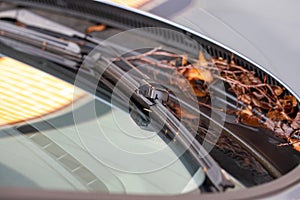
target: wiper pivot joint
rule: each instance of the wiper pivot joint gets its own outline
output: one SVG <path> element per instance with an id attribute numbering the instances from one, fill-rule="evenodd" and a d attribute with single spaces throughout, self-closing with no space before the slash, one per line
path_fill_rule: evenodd
<path id="1" fill-rule="evenodd" d="M 169 97 L 169 92 L 163 87 L 160 84 L 144 80 L 144 84 L 141 85 L 138 90 L 138 94 L 139 94 L 147 98 L 148 99 L 153 102 L 156 101 L 160 101 L 158 102 L 164 103 L 168 101 Z"/>

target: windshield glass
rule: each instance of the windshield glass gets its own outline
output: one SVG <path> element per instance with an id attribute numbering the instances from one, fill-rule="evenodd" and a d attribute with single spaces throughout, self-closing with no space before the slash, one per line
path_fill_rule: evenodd
<path id="1" fill-rule="evenodd" d="M 113 108 L 106 102 L 97 100 L 91 95 L 63 81 L 29 66 L 6 57 L 1 58 L 1 80 L 11 80 L 0 83 L 6 85 L 2 87 L 2 96 L 7 98 L 1 102 L 0 109 L 2 113 L 1 118 L 2 124 L 1 128 L 0 153 L 1 162 L 0 167 L 0 186 L 25 187 L 34 187 L 46 189 L 100 191 L 114 193 L 170 194 L 178 194 L 196 190 L 205 178 L 202 170 L 194 171 L 188 170 L 186 166 L 159 136 L 154 132 L 143 130 L 137 126 L 128 113 L 117 108 Z M 14 68 L 23 68 L 22 74 L 13 74 Z M 14 77 L 23 79 L 21 86 Z M 47 114 L 37 112 L 42 110 L 42 105 Z M 23 87 L 27 87 L 24 93 L 19 92 Z M 25 107 L 27 112 L 20 114 Z M 19 116 L 18 121 L 11 117 Z M 22 100 L 30 98 L 31 102 Z M 94 109 L 96 117 L 91 114 Z M 80 115 L 77 119 L 74 115 Z M 13 108 L 14 112 L 8 109 Z M 13 89 L 8 91 L 8 87 Z M 10 126 L 5 123 L 10 122 Z"/>
<path id="2" fill-rule="evenodd" d="M 205 193 L 225 192 L 260 185 L 274 180 L 288 173 L 300 163 L 299 144 L 300 117 L 299 104 L 296 96 L 278 80 L 263 69 L 239 55 L 205 38 L 154 18 L 104 4 L 98 6 L 77 5 L 74 0 L 69 8 L 78 14 L 57 12 L 26 7 L 22 8 L 10 3 L 0 4 L 6 9 L 0 12 L 0 67 L 0 139 L 1 145 L 0 183 L 2 187 L 33 188 L 64 190 L 99 191 L 109 193 L 144 194 L 178 194 L 190 192 Z M 127 14 L 128 18 L 119 17 L 118 12 Z M 93 18 L 85 13 L 91 13 L 98 18 Z M 88 12 L 92 6 L 95 12 Z"/>

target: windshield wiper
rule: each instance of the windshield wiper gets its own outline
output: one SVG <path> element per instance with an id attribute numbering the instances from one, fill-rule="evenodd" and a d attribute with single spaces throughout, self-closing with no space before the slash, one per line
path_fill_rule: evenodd
<path id="1" fill-rule="evenodd" d="M 130 108 L 132 117 L 137 124 L 142 128 L 148 128 L 158 132 L 162 122 L 164 122 L 163 126 L 163 130 L 169 133 L 170 137 L 176 137 L 177 144 L 181 145 L 185 149 L 189 152 L 200 168 L 202 168 L 213 187 L 215 191 L 223 191 L 229 187 L 233 187 L 232 182 L 226 178 L 217 162 L 209 155 L 199 142 L 195 139 L 193 135 L 167 108 L 164 103 L 168 98 L 168 92 L 164 88 L 158 87 L 155 83 L 148 80 L 145 76 L 137 80 L 132 77 L 123 78 L 125 72 L 116 65 L 110 62 L 105 57 L 101 56 L 95 61 L 90 61 L 84 66 L 90 71 L 93 76 L 97 76 L 102 65 L 110 64 L 110 67 L 106 68 L 105 73 L 106 77 L 111 77 L 105 80 L 105 76 L 101 77 L 100 82 L 104 84 L 111 84 L 108 87 L 114 86 L 118 81 L 119 96 L 124 97 L 128 91 L 136 91 L 130 98 L 132 104 Z M 7 22 L 0 22 L 0 40 L 4 43 L 12 42 L 16 45 L 19 45 L 17 49 L 22 51 L 22 48 L 30 49 L 45 59 L 56 62 L 58 60 L 53 60 L 56 55 L 79 67 L 85 58 L 80 47 L 76 43 L 69 41 L 64 41 L 51 35 L 40 33 L 36 30 L 31 30 L 11 24 Z M 100 43 L 100 41 L 84 34 L 36 15 L 27 11 L 21 10 L 16 10 L 11 13 L 15 14 L 15 18 L 25 24 L 41 29 L 45 29 L 48 31 L 61 34 L 70 37 L 79 38 L 85 41 L 93 43 L 96 45 Z M 0 17 L 9 15 L 8 11 L 5 13 L 0 13 Z M 64 67 L 68 67 L 65 62 L 57 62 Z M 122 106 L 122 101 L 119 101 L 117 106 Z M 20 17 L 20 13 L 26 14 Z M 148 115 L 151 109 L 151 117 Z M 108 50 L 113 48 L 107 46 Z M 118 80 L 122 77 L 122 81 Z M 151 127 L 148 126 L 151 122 Z M 46 27 L 44 24 L 48 24 Z"/>
<path id="2" fill-rule="evenodd" d="M 111 82 L 113 86 L 118 82 L 117 91 L 114 87 L 114 93 L 118 95 L 116 97 L 130 93 L 129 91 L 136 91 L 124 100 L 125 102 L 129 100 L 133 102 L 130 108 L 130 115 L 137 125 L 144 129 L 156 132 L 157 133 L 161 132 L 166 133 L 173 139 L 176 139 L 176 143 L 181 146 L 181 149 L 185 149 L 193 158 L 193 159 L 203 170 L 216 191 L 223 191 L 227 188 L 234 186 L 232 182 L 225 176 L 222 169 L 218 164 L 208 153 L 203 146 L 199 143 L 191 132 L 184 126 L 182 122 L 177 119 L 168 109 L 165 104 L 169 99 L 169 92 L 154 81 L 148 79 L 148 76 L 141 73 L 139 77 L 125 76 L 125 72 L 119 68 L 116 64 L 110 62 L 106 57 L 105 52 L 99 52 L 99 57 L 96 58 L 94 64 L 90 63 L 95 69 L 100 68 L 105 68 L 105 66 L 110 65 L 104 72 L 104 76 L 115 78 Z M 116 52 L 114 47 L 106 46 L 106 51 L 115 54 Z"/>

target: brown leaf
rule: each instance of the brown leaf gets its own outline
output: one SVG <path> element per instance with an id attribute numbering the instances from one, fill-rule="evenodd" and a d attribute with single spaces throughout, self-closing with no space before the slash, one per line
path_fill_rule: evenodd
<path id="1" fill-rule="evenodd" d="M 250 126 L 257 127 L 261 126 L 260 119 L 258 117 L 254 116 L 252 111 L 250 109 L 246 108 L 239 111 L 239 116 L 241 120 L 241 122 L 245 124 Z"/>
<path id="2" fill-rule="evenodd" d="M 291 119 L 285 112 L 277 110 L 270 110 L 266 115 L 268 118 L 274 121 L 279 121 L 286 120 L 291 121 Z"/>
<path id="3" fill-rule="evenodd" d="M 251 97 L 252 103 L 254 106 L 262 108 L 263 107 L 262 102 L 263 101 L 261 101 L 254 96 L 253 94 Z"/>
<path id="4" fill-rule="evenodd" d="M 271 87 L 276 96 L 280 96 L 283 92 L 283 90 L 280 86 L 272 85 Z"/>
<path id="5" fill-rule="evenodd" d="M 292 124 L 291 122 L 291 127 L 296 130 L 296 129 L 300 129 L 300 112 L 298 112 L 296 116 L 293 120 Z"/>
<path id="6" fill-rule="evenodd" d="M 288 95 L 289 96 L 285 96 L 283 100 L 282 98 L 280 101 L 283 106 L 284 110 L 287 114 L 291 114 L 295 111 L 294 110 L 293 108 L 297 106 L 297 101 L 295 97 Z"/>
<path id="7" fill-rule="evenodd" d="M 297 143 L 293 143 L 293 148 L 299 152 L 300 152 L 300 142 L 295 142 Z"/>
<path id="8" fill-rule="evenodd" d="M 268 118 L 267 118 L 263 124 L 264 127 L 272 131 L 274 131 L 275 127 L 275 122 Z"/>
<path id="9" fill-rule="evenodd" d="M 200 50 L 199 53 L 199 57 L 198 58 L 200 63 L 200 67 L 202 65 L 206 65 L 207 63 L 207 61 L 204 55 L 203 51 Z"/>
<path id="10" fill-rule="evenodd" d="M 188 68 L 184 73 L 184 75 L 189 81 L 202 80 L 206 82 L 212 82 L 213 78 L 213 77 L 210 71 L 208 70 L 196 68 Z"/>
<path id="11" fill-rule="evenodd" d="M 300 152 L 300 141 L 297 139 L 289 138 L 288 141 L 291 145 L 292 144 L 294 149 Z"/>
<path id="12" fill-rule="evenodd" d="M 260 107 L 266 110 L 270 110 L 272 107 L 272 106 L 269 102 L 263 101 L 261 101 L 261 106 L 263 107 Z"/>
<path id="13" fill-rule="evenodd" d="M 240 100 L 244 103 L 248 105 L 250 105 L 252 100 L 250 96 L 250 95 L 247 94 L 243 94 L 239 96 L 239 100 Z"/>
<path id="14" fill-rule="evenodd" d="M 253 73 L 249 72 L 251 73 L 247 73 L 240 75 L 239 81 L 244 84 L 246 85 L 250 85 L 261 84 L 261 80 L 253 75 L 255 74 Z"/>
<path id="15" fill-rule="evenodd" d="M 297 100 L 294 96 L 288 95 L 289 96 L 285 96 L 283 100 L 283 102 L 287 104 L 291 104 L 293 106 L 291 107 L 296 107 L 297 105 Z"/>
<path id="16" fill-rule="evenodd" d="M 294 131 L 291 127 L 281 121 L 278 121 L 274 123 L 274 130 L 273 130 L 276 136 L 287 140 L 292 132 Z"/>
<path id="17" fill-rule="evenodd" d="M 174 104 L 172 108 L 175 113 L 176 114 L 178 118 L 192 119 L 196 119 L 197 117 L 193 114 L 188 113 L 184 112 L 183 112 L 181 108 Z"/>
<path id="18" fill-rule="evenodd" d="M 101 24 L 99 25 L 93 25 L 88 27 L 85 32 L 87 33 L 85 34 L 88 34 L 92 32 L 96 32 L 97 30 L 97 32 L 102 31 L 106 29 L 106 25 Z"/>
<path id="19" fill-rule="evenodd" d="M 265 96 L 266 95 L 259 93 L 261 92 L 254 91 L 253 90 L 252 95 L 259 100 L 264 98 Z"/>
<path id="20" fill-rule="evenodd" d="M 241 86 L 237 84 L 230 84 L 230 88 L 227 90 L 230 92 L 236 93 L 234 94 L 238 97 L 243 94 L 245 93 L 245 91 L 244 87 Z"/>
<path id="21" fill-rule="evenodd" d="M 185 54 L 182 56 L 181 65 L 181 66 L 185 66 L 187 63 L 187 56 L 188 58 L 187 54 Z"/>
<path id="22" fill-rule="evenodd" d="M 193 87 L 195 95 L 198 97 L 206 97 L 208 93 L 207 92 L 207 91 L 200 89 L 197 87 Z"/>
<path id="23" fill-rule="evenodd" d="M 284 98 L 280 100 L 284 107 L 285 106 L 290 106 L 295 107 L 297 105 L 297 101 L 295 97 L 291 96 L 285 96 Z"/>

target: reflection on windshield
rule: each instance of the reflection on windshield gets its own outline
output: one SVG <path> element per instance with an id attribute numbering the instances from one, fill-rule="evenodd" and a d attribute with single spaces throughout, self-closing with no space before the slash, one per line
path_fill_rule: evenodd
<path id="1" fill-rule="evenodd" d="M 0 126 L 17 123 L 23 121 L 35 118 L 59 110 L 72 103 L 73 97 L 75 101 L 83 95 L 83 92 L 74 93 L 74 87 L 71 85 L 53 76 L 47 74 L 31 67 L 25 64 L 8 57 L 0 57 L 0 72 L 1 76 L 0 80 L 0 92 L 1 96 L 0 101 Z"/>
<path id="2" fill-rule="evenodd" d="M 151 194 L 176 194 L 188 192 L 197 189 L 204 179 L 204 172 L 200 169 L 193 173 L 188 168 L 187 163 L 183 163 L 165 142 L 156 133 L 140 129 L 125 111 L 113 108 L 109 105 L 94 99 L 86 93 L 80 90 L 84 97 L 78 100 L 71 106 L 66 107 L 59 111 L 45 116 L 41 116 L 33 121 L 19 124 L 14 127 L 6 127 L 1 129 L 0 150 L 0 186 L 35 187 L 48 189 L 69 190 L 99 191 L 112 193 Z M 73 114 L 79 116 L 81 120 L 74 122 Z M 60 88 L 53 88 L 53 91 Z"/>

